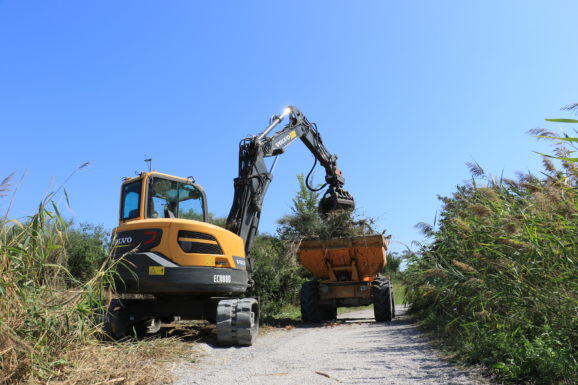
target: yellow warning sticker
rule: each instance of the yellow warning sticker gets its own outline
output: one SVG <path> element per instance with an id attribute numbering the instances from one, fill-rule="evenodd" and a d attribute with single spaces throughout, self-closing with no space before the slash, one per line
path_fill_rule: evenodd
<path id="1" fill-rule="evenodd" d="M 165 267 L 163 266 L 149 266 L 149 275 L 165 275 Z"/>
<path id="2" fill-rule="evenodd" d="M 206 257 L 205 255 L 205 266 L 215 266 L 215 258 L 216 257 L 207 255 Z"/>
<path id="3" fill-rule="evenodd" d="M 297 135 L 296 131 L 294 130 L 292 131 L 291 131 L 289 135 L 290 135 L 291 139 L 294 139 Z"/>

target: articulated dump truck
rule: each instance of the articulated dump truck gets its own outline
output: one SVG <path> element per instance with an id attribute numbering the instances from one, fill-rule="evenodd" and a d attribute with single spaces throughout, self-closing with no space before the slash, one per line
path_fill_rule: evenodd
<path id="1" fill-rule="evenodd" d="M 388 242 L 384 235 L 367 235 L 349 238 L 341 238 L 326 240 L 305 240 L 301 242 L 298 253 L 301 264 L 318 279 L 304 283 L 301 290 L 301 312 L 303 321 L 316 323 L 332 320 L 336 318 L 338 307 L 352 307 L 373 304 L 376 322 L 390 322 L 395 315 L 393 286 L 390 280 L 379 275 L 387 262 L 386 257 Z"/>

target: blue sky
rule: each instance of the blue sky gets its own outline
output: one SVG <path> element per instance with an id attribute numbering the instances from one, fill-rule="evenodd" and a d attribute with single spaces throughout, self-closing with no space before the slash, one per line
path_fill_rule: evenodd
<path id="1" fill-rule="evenodd" d="M 171 174 L 194 177 L 207 190 L 210 212 L 226 217 L 231 204 L 239 140 L 262 130 L 271 116 L 290 104 L 299 107 L 311 121 L 316 122 L 328 149 L 339 156 L 339 165 L 362 214 L 378 218 L 377 230 L 387 229 L 395 241 L 394 250 L 422 237 L 413 225 L 421 221 L 432 222 L 440 205 L 436 195 L 447 195 L 470 176 L 465 163 L 476 161 L 490 173 L 514 176 L 516 171 L 540 171 L 540 159 L 533 151 L 549 152 L 549 148 L 527 135 L 526 130 L 541 126 L 557 128 L 544 122 L 543 118 L 569 116 L 558 109 L 577 100 L 576 52 L 578 3 L 574 1 L 274 1 L 230 1 L 208 2 L 178 1 L 0 1 L 0 179 L 15 171 L 27 174 L 16 195 L 11 217 L 30 215 L 50 186 L 60 186 L 79 165 L 91 160 L 90 166 L 75 174 L 66 185 L 72 206 L 66 213 L 78 222 L 90 222 L 112 228 L 117 222 L 120 180 L 146 168 L 145 157 L 153 157 L 153 169 Z M 291 199 L 298 187 L 295 174 L 308 172 L 314 160 L 302 144 L 296 141 L 279 160 L 264 207 L 260 230 L 274 233 L 277 219 L 290 211 Z M 9 199 L 0 199 L 0 212 L 5 212 Z"/>

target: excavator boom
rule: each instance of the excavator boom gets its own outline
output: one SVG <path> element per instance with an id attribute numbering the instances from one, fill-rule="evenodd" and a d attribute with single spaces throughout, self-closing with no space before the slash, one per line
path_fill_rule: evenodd
<path id="1" fill-rule="evenodd" d="M 327 188 L 320 202 L 319 210 L 323 215 L 338 209 L 352 209 L 354 205 L 354 199 L 343 187 L 345 180 L 337 166 L 337 156 L 328 152 L 324 145 L 315 123 L 311 123 L 296 107 L 291 106 L 286 108 L 281 115 L 272 117 L 270 123 L 259 135 L 246 138 L 240 142 L 238 176 L 234 181 L 235 192 L 232 206 L 227 221 L 227 229 L 241 237 L 245 244 L 245 255 L 249 257 L 254 237 L 258 229 L 263 200 L 272 178 L 272 168 L 268 169 L 265 163 L 265 158 L 279 156 L 295 139 L 300 139 L 324 168 Z M 287 116 L 289 120 L 288 124 L 274 134 L 268 135 Z"/>

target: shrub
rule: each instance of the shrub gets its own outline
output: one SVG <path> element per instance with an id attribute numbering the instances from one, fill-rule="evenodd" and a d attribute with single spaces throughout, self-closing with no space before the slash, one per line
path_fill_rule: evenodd
<path id="1" fill-rule="evenodd" d="M 287 304 L 296 304 L 298 300 L 301 286 L 304 281 L 303 277 L 304 273 L 302 268 L 297 262 L 295 256 L 278 237 L 267 235 L 260 235 L 255 240 L 252 252 L 253 270 L 253 275 L 252 277 L 255 282 L 255 288 L 254 295 L 259 297 L 261 305 L 262 316 L 266 319 L 278 314 Z"/>
<path id="2" fill-rule="evenodd" d="M 107 248 L 110 238 L 110 233 L 104 230 L 102 226 L 97 226 L 86 223 L 81 223 L 78 228 L 74 228 L 69 224 L 65 233 L 65 242 L 64 246 L 67 254 L 67 264 L 70 274 L 77 280 L 86 282 L 95 275 L 98 270 L 105 260 L 107 255 Z"/>

